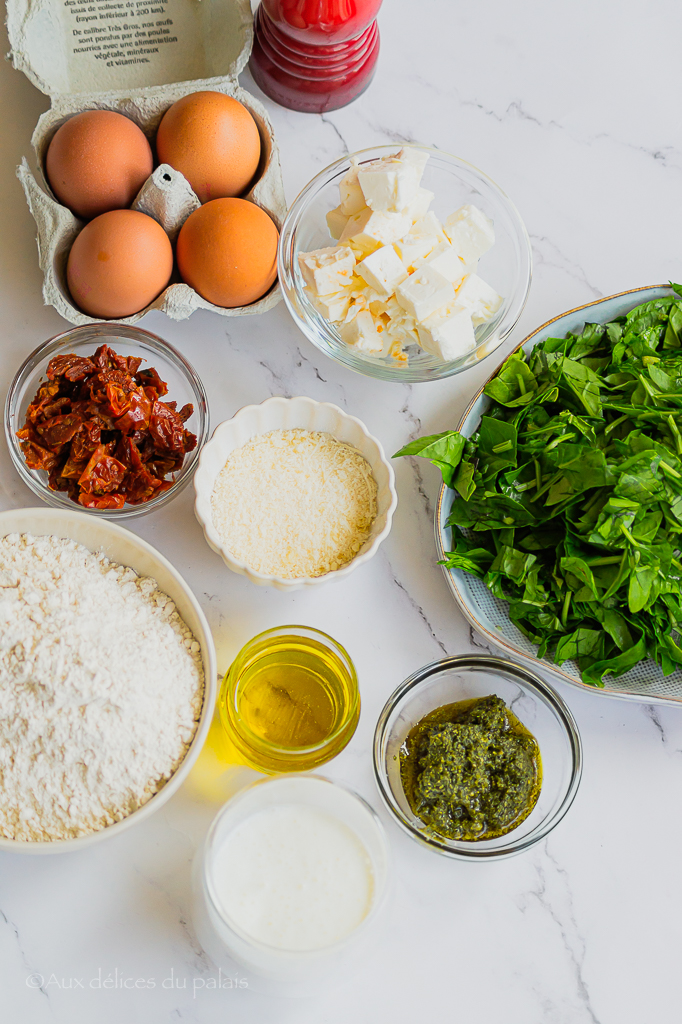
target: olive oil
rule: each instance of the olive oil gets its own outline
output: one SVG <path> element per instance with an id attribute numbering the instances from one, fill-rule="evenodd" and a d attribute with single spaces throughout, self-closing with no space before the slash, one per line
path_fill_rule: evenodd
<path id="1" fill-rule="evenodd" d="M 225 678 L 219 700 L 220 716 L 224 731 L 226 761 L 239 761 L 259 770 L 271 773 L 306 770 L 324 763 L 343 749 L 353 735 L 359 716 L 360 704 L 355 671 L 347 653 L 327 635 L 302 627 L 281 627 L 258 636 L 241 651 Z"/>

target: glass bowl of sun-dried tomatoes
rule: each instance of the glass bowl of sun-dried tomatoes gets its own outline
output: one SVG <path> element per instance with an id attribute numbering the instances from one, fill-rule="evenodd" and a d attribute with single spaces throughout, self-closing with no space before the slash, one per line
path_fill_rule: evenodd
<path id="1" fill-rule="evenodd" d="M 44 343 L 26 359 L 11 384 L 5 406 L 5 432 L 12 460 L 23 481 L 52 507 L 79 508 L 109 518 L 127 518 L 143 514 L 169 502 L 190 479 L 209 430 L 207 395 L 198 375 L 183 356 L 162 339 L 140 328 L 108 323 L 75 328 Z"/>

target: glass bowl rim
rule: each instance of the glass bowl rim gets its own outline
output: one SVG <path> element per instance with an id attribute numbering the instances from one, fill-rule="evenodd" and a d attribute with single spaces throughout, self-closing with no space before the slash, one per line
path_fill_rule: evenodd
<path id="1" fill-rule="evenodd" d="M 530 291 L 532 276 L 532 247 L 526 226 L 515 204 L 495 180 L 471 162 L 445 150 L 423 144 L 397 141 L 391 144 L 379 144 L 345 154 L 322 169 L 304 186 L 290 206 L 280 232 L 277 255 L 278 276 L 285 304 L 296 326 L 317 349 L 340 365 L 362 375 L 389 382 L 404 383 L 428 383 L 435 380 L 442 380 L 479 365 L 498 350 L 516 326 L 524 310 Z M 460 367 L 457 360 L 448 361 L 426 372 L 406 367 L 370 363 L 359 357 L 344 359 L 331 349 L 320 344 L 314 331 L 309 328 L 308 317 L 298 312 L 293 296 L 298 300 L 301 289 L 292 257 L 297 230 L 311 200 L 330 182 L 341 167 L 353 159 L 368 154 L 395 153 L 398 148 L 413 149 L 433 154 L 474 173 L 489 187 L 501 202 L 510 218 L 522 253 L 521 272 L 522 283 L 511 299 L 509 307 L 497 326 L 496 344 L 471 366 Z"/>
<path id="2" fill-rule="evenodd" d="M 350 786 L 312 772 L 299 773 L 283 773 L 276 776 L 256 779 L 240 790 L 221 807 L 212 821 L 201 849 L 201 874 L 203 889 L 212 907 L 222 921 L 239 937 L 253 947 L 266 952 L 282 956 L 304 957 L 308 960 L 333 954 L 341 950 L 361 931 L 366 931 L 387 902 L 391 869 L 391 853 L 387 835 L 381 819 L 369 802 Z M 233 920 L 222 905 L 215 892 L 208 866 L 209 853 L 214 847 L 218 828 L 222 820 L 235 805 L 246 799 L 262 785 L 274 784 L 291 779 L 325 783 L 341 790 L 360 804 L 367 813 L 380 841 L 384 855 L 384 874 L 382 888 L 375 894 L 369 912 L 351 932 L 334 943 L 317 949 L 289 950 L 267 944 L 254 938 Z M 375 879 L 375 893 L 377 888 Z"/>
<path id="3" fill-rule="evenodd" d="M 573 713 L 559 693 L 548 683 L 529 669 L 515 662 L 491 655 L 478 655 L 473 653 L 447 657 L 431 662 L 415 671 L 390 695 L 381 712 L 375 730 L 373 748 L 373 765 L 375 780 L 382 800 L 396 823 L 412 838 L 428 848 L 451 858 L 475 861 L 487 861 L 509 857 L 529 849 L 550 833 L 566 814 L 575 799 L 582 775 L 583 753 L 581 736 Z M 399 808 L 388 783 L 388 775 L 382 753 L 389 719 L 405 697 L 433 676 L 447 669 L 463 669 L 471 666 L 477 671 L 487 668 L 499 670 L 516 675 L 519 683 L 536 699 L 538 693 L 550 707 L 569 742 L 572 765 L 569 783 L 558 807 L 541 821 L 534 829 L 523 838 L 494 849 L 485 849 L 472 842 L 465 848 L 448 846 L 446 842 L 415 828 Z M 507 836 L 513 837 L 514 829 Z"/>
<path id="4" fill-rule="evenodd" d="M 229 716 L 231 710 L 237 715 L 236 700 L 236 692 L 239 682 L 231 677 L 232 670 L 244 652 L 255 643 L 268 635 L 276 634 L 286 630 L 294 632 L 304 630 L 322 637 L 341 653 L 348 663 L 349 676 L 354 688 L 353 701 L 339 726 L 324 740 L 319 743 L 293 748 L 281 746 L 267 741 L 256 735 L 241 718 L 236 718 L 248 741 L 257 749 L 265 751 L 272 755 L 290 760 L 322 752 L 343 734 L 355 720 L 356 727 L 360 711 L 361 700 L 357 672 L 354 662 L 344 647 L 338 641 L 322 630 L 299 624 L 285 624 L 262 631 L 244 644 L 236 654 L 222 681 L 218 695 L 218 713 L 222 724 L 223 714 Z M 291 772 L 277 773 L 277 777 Z M 225 700 L 223 701 L 223 690 L 225 690 Z"/>
<path id="5" fill-rule="evenodd" d="M 53 508 L 69 509 L 73 505 L 74 509 L 112 521 L 134 518 L 158 509 L 173 499 L 191 480 L 210 431 L 210 415 L 208 397 L 203 382 L 192 365 L 179 350 L 160 336 L 140 327 L 111 321 L 103 321 L 73 327 L 47 339 L 29 353 L 19 367 L 10 383 L 5 400 L 3 417 L 5 436 L 12 464 L 23 482 L 35 494 Z M 125 505 L 120 509 L 89 509 L 58 497 L 59 492 L 53 491 L 27 468 L 15 435 L 13 422 L 18 410 L 17 404 L 19 390 L 29 376 L 62 345 L 70 341 L 78 345 L 90 337 L 95 344 L 99 338 L 104 345 L 106 333 L 117 334 L 128 342 L 146 344 L 176 368 L 185 379 L 192 394 L 198 419 L 197 428 L 197 444 L 181 468 L 182 475 L 163 493 L 150 501 L 136 505 Z"/>

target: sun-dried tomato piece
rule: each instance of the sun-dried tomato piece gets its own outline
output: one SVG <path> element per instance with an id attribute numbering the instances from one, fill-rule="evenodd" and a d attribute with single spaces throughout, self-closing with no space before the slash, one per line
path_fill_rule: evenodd
<path id="1" fill-rule="evenodd" d="M 129 394 L 127 408 L 119 418 L 114 421 L 114 427 L 125 435 L 137 430 L 146 430 L 149 425 L 152 405 L 144 391 L 140 388 L 136 388 Z"/>
<path id="2" fill-rule="evenodd" d="M 25 425 L 16 432 L 17 437 L 21 443 L 29 440 L 38 443 L 39 438 L 35 430 L 35 425 L 28 421 L 26 421 Z"/>
<path id="3" fill-rule="evenodd" d="M 152 494 L 145 494 L 139 497 L 135 494 L 127 498 L 130 504 L 140 504 L 157 497 L 161 494 L 173 487 L 175 480 L 163 480 L 156 478 L 156 486 Z"/>
<path id="4" fill-rule="evenodd" d="M 195 449 L 197 445 L 197 436 L 189 431 L 185 430 L 183 435 L 184 439 L 183 442 L 184 448 L 184 452 L 188 453 Z"/>
<path id="5" fill-rule="evenodd" d="M 42 383 L 32 402 L 28 407 L 26 417 L 27 422 L 36 422 L 44 417 L 46 408 L 53 404 L 59 395 L 60 386 L 58 382 Z"/>
<path id="6" fill-rule="evenodd" d="M 128 374 L 128 362 L 127 357 L 118 354 L 113 349 L 109 349 L 109 356 L 111 360 L 112 367 L 122 371 Z"/>
<path id="7" fill-rule="evenodd" d="M 37 442 L 27 439 L 20 439 L 20 445 L 25 458 L 27 467 L 34 470 L 43 470 L 48 471 L 60 463 L 60 459 L 59 454 L 54 453 L 36 443 Z"/>
<path id="8" fill-rule="evenodd" d="M 152 461 L 158 456 L 152 436 L 149 434 L 145 439 L 142 445 L 138 447 L 142 461 L 146 464 L 150 461 Z"/>
<path id="9" fill-rule="evenodd" d="M 170 474 L 174 473 L 181 468 L 184 458 L 184 453 L 175 455 L 171 452 L 164 458 L 155 457 L 151 459 L 145 464 L 150 473 L 161 479 Z"/>
<path id="10" fill-rule="evenodd" d="M 112 493 L 101 495 L 96 495 L 86 492 L 82 492 L 78 498 L 78 503 L 85 508 L 100 509 L 120 509 L 125 505 L 126 499 L 126 495 L 119 493 Z"/>
<path id="11" fill-rule="evenodd" d="M 116 458 L 130 471 L 136 471 L 144 467 L 137 446 L 129 436 L 122 436 L 118 442 L 114 453 Z"/>
<path id="12" fill-rule="evenodd" d="M 61 470 L 61 476 L 65 479 L 79 481 L 87 466 L 89 459 L 76 460 L 71 454 Z"/>
<path id="13" fill-rule="evenodd" d="M 116 369 L 111 370 L 103 370 L 88 380 L 89 397 L 99 406 L 106 408 L 110 401 L 110 395 L 120 391 L 121 395 L 125 395 L 135 386 L 132 378 L 126 373 Z M 115 405 L 113 410 L 107 409 L 115 417 L 121 414 Z"/>
<path id="14" fill-rule="evenodd" d="M 125 466 L 107 452 L 107 446 L 101 444 L 95 451 L 88 462 L 84 471 L 78 481 L 79 487 L 83 490 L 96 494 L 116 491 L 122 483 L 127 471 Z"/>
<path id="15" fill-rule="evenodd" d="M 138 371 L 143 359 L 139 357 L 128 356 L 126 361 L 127 363 L 127 372 L 133 377 Z"/>
<path id="16" fill-rule="evenodd" d="M 47 369 L 47 377 L 51 380 L 62 377 L 72 382 L 81 380 L 93 374 L 96 368 L 92 360 L 86 357 L 81 357 L 74 354 L 65 354 L 54 357 L 50 362 Z"/>
<path id="17" fill-rule="evenodd" d="M 101 442 L 101 427 L 96 421 L 90 420 L 85 420 L 72 440 L 70 455 L 76 461 L 88 461 L 91 455 Z"/>
<path id="18" fill-rule="evenodd" d="M 139 504 L 149 500 L 157 494 L 163 483 L 162 480 L 154 476 L 144 467 L 134 472 L 129 473 L 124 484 L 127 500 L 132 504 Z"/>
<path id="19" fill-rule="evenodd" d="M 160 452 L 171 451 L 184 451 L 184 430 L 182 421 L 175 410 L 169 407 L 169 405 L 160 401 L 156 401 L 153 406 L 149 424 L 150 433 L 156 450 Z"/>
<path id="20" fill-rule="evenodd" d="M 126 357 L 121 356 L 105 344 L 99 347 L 92 358 L 92 361 L 99 370 L 114 369 L 128 373 L 128 365 Z"/>
<path id="21" fill-rule="evenodd" d="M 135 375 L 136 382 L 145 387 L 149 386 L 155 389 L 159 397 L 162 397 L 169 392 L 167 385 L 160 377 L 155 368 L 151 367 L 138 371 Z"/>
<path id="22" fill-rule="evenodd" d="M 107 404 L 107 411 L 112 417 L 114 421 L 123 415 L 128 408 L 130 399 L 129 392 L 118 384 L 111 382 L 105 385 Z"/>
<path id="23" fill-rule="evenodd" d="M 97 379 L 104 384 L 113 383 L 118 385 L 128 391 L 137 385 L 127 370 L 113 368 L 111 369 L 104 369 L 97 374 Z"/>
<path id="24" fill-rule="evenodd" d="M 178 414 L 180 419 L 183 423 L 187 421 L 192 415 L 194 411 L 193 403 L 186 403 L 180 410 Z"/>
<path id="25" fill-rule="evenodd" d="M 62 414 L 62 413 L 71 403 L 71 399 L 67 396 L 56 398 L 56 399 L 50 403 L 45 405 L 43 409 L 43 416 L 46 420 Z"/>
<path id="26" fill-rule="evenodd" d="M 103 407 L 92 401 L 80 401 L 72 404 L 72 411 L 80 413 L 84 420 L 89 420 L 97 424 L 101 430 L 105 430 L 110 431 L 114 429 L 113 421 L 112 417 L 104 412 Z"/>
<path id="27" fill-rule="evenodd" d="M 136 430 L 130 436 L 129 434 L 130 438 L 137 447 L 141 448 L 145 441 L 148 436 L 148 432 Z"/>
<path id="28" fill-rule="evenodd" d="M 72 411 L 80 414 L 84 421 L 96 424 L 100 430 L 109 431 L 114 430 L 112 418 L 103 414 L 101 408 L 90 402 L 80 402 L 72 404 Z"/>
<path id="29" fill-rule="evenodd" d="M 48 482 L 51 489 L 59 491 L 69 491 L 72 487 L 72 481 L 63 476 L 63 473 L 60 462 L 56 466 L 51 469 L 48 475 Z"/>
<path id="30" fill-rule="evenodd" d="M 109 366 L 110 362 L 108 357 L 109 351 L 109 347 L 104 344 L 97 348 L 92 358 L 93 362 L 98 369 L 103 369 Z"/>
<path id="31" fill-rule="evenodd" d="M 82 418 L 78 413 L 68 413 L 64 415 L 56 416 L 46 422 L 36 425 L 36 429 L 45 447 L 53 451 L 59 450 L 66 444 L 70 442 L 81 426 Z"/>

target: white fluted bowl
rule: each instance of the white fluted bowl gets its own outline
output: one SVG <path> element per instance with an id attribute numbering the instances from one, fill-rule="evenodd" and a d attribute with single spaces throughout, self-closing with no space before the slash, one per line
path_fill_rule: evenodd
<path id="1" fill-rule="evenodd" d="M 273 397 L 258 405 L 250 405 L 243 408 L 231 419 L 218 425 L 211 439 L 203 448 L 194 479 L 195 499 L 195 513 L 210 547 L 219 554 L 230 569 L 248 578 L 257 585 L 267 585 L 287 591 L 341 579 L 371 558 L 390 531 L 393 516 L 397 503 L 393 469 L 385 456 L 381 443 L 369 433 L 363 423 L 333 404 L 318 402 L 306 397 Z M 231 453 L 244 445 L 255 436 L 272 431 L 298 428 L 329 433 L 338 440 L 354 446 L 367 460 L 377 485 L 377 514 L 367 540 L 355 557 L 340 568 L 318 577 L 300 577 L 288 579 L 261 573 L 235 557 L 223 543 L 212 521 L 211 498 L 216 480 Z"/>

